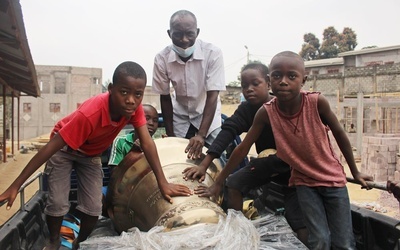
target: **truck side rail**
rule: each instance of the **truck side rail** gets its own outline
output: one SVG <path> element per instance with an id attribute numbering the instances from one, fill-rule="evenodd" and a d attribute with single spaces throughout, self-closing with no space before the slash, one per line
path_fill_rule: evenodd
<path id="1" fill-rule="evenodd" d="M 45 205 L 45 201 L 47 196 L 47 192 L 43 191 L 42 186 L 43 188 L 43 172 L 38 172 L 21 186 L 19 191 L 20 197 L 20 208 L 13 216 L 0 227 L 0 249 L 4 250 L 23 249 L 42 249 L 45 243 L 46 238 L 48 238 L 48 231 L 45 220 L 45 216 L 43 212 Z M 39 181 L 39 188 L 29 201 L 25 203 L 25 188 L 35 181 Z M 0 204 L 1 207 L 8 202 L 6 201 Z"/>
<path id="2" fill-rule="evenodd" d="M 41 172 L 39 172 L 29 179 L 21 186 L 19 190 L 20 198 L 20 206 L 19 210 L 23 210 L 24 209 L 25 201 L 25 188 L 27 187 L 37 179 L 38 179 L 39 183 L 39 190 L 42 191 L 43 181 L 43 173 Z M 8 202 L 6 201 L 2 201 L 4 202 L 0 202 L 0 207 L 1 207 Z"/>

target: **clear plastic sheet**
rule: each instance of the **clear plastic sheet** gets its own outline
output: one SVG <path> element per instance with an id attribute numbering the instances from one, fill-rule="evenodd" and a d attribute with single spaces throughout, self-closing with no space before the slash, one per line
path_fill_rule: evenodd
<path id="1" fill-rule="evenodd" d="M 279 215 L 268 214 L 260 218 L 250 222 L 256 227 L 260 237 L 260 242 L 259 249 L 266 250 L 273 250 L 277 249 L 281 250 L 304 249 L 308 249 L 295 235 L 295 234 L 287 222 L 284 216 Z"/>
<path id="2" fill-rule="evenodd" d="M 222 249 L 226 250 L 231 249 L 237 250 L 248 249 L 306 249 L 296 237 L 283 216 L 267 215 L 259 219 L 251 221 L 244 217 L 242 213 L 234 210 L 228 210 L 227 217 L 221 217 L 218 224 L 199 224 L 170 231 L 164 231 L 164 227 L 155 227 L 147 232 L 142 232 L 135 228 L 130 229 L 128 232 L 124 232 L 118 236 L 93 236 L 80 244 L 80 249 L 88 249 L 92 250 L 99 249 L 123 250 L 130 249 L 169 249 L 173 250 L 188 249 Z"/>

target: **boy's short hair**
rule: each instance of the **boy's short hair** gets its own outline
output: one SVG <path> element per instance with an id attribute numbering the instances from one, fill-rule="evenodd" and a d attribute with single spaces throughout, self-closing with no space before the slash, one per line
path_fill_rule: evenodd
<path id="1" fill-rule="evenodd" d="M 149 104 L 142 104 L 143 107 L 148 107 L 152 109 L 158 114 L 158 111 L 157 110 L 153 105 Z"/>
<path id="2" fill-rule="evenodd" d="M 304 59 L 297 53 L 290 51 L 283 51 L 279 53 L 274 56 L 271 60 L 271 62 L 276 58 L 281 56 L 285 56 L 289 57 L 294 58 L 300 63 L 301 63 L 302 68 L 306 69 L 305 68 Z"/>
<path id="3" fill-rule="evenodd" d="M 267 66 L 264 64 L 260 62 L 251 62 L 242 67 L 241 72 L 242 72 L 248 69 L 253 69 L 257 70 L 262 74 L 265 79 L 268 79 L 269 70 Z"/>
<path id="4" fill-rule="evenodd" d="M 301 58 L 303 60 L 299 54 L 292 51 L 283 51 L 281 52 L 280 52 L 273 57 L 272 59 L 274 59 L 276 57 L 283 56 L 287 56 L 297 58 Z"/>
<path id="5" fill-rule="evenodd" d="M 142 79 L 146 82 L 147 81 L 147 77 L 144 69 L 138 64 L 134 62 L 130 61 L 126 61 L 117 66 L 117 67 L 114 72 L 113 77 L 113 84 L 118 84 L 118 79 L 119 81 L 121 77 L 127 77 L 129 76 L 138 79 Z"/>

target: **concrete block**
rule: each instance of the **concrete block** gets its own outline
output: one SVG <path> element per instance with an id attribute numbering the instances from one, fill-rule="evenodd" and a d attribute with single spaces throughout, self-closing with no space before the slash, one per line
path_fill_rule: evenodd
<path id="1" fill-rule="evenodd" d="M 372 176 L 374 176 L 374 181 L 378 182 L 381 181 L 386 181 L 388 178 L 388 171 L 385 169 L 381 169 L 383 170 L 377 170 L 373 173 L 376 173 Z"/>
<path id="2" fill-rule="evenodd" d="M 362 163 L 361 163 L 359 171 L 363 172 L 367 172 L 368 170 L 368 168 L 366 164 Z M 400 167 L 399 165 L 399 169 L 400 171 Z"/>
<path id="3" fill-rule="evenodd" d="M 368 158 L 368 163 L 369 165 L 374 164 L 378 165 L 387 164 L 387 157 L 385 157 L 385 155 L 380 153 L 376 153 L 372 155 Z"/>
<path id="4" fill-rule="evenodd" d="M 373 134 L 377 137 L 383 138 L 387 137 L 391 137 L 391 138 L 396 136 L 396 134 L 390 134 L 378 133 Z"/>
<path id="5" fill-rule="evenodd" d="M 381 138 L 375 137 L 371 137 L 369 140 L 369 144 L 375 144 L 380 145 L 381 143 Z"/>
<path id="6" fill-rule="evenodd" d="M 398 145 L 400 141 L 400 138 L 398 137 L 394 137 L 390 138 L 389 137 L 385 138 L 381 138 L 381 144 L 384 145 Z"/>
<path id="7" fill-rule="evenodd" d="M 399 149 L 399 144 L 398 143 L 395 145 L 388 145 L 389 147 L 389 151 L 397 152 Z"/>
<path id="8" fill-rule="evenodd" d="M 395 171 L 394 175 L 394 179 L 395 181 L 399 181 L 400 179 L 400 172 L 399 171 Z"/>
<path id="9" fill-rule="evenodd" d="M 379 152 L 380 148 L 380 145 L 378 144 L 370 144 L 369 146 L 368 144 L 369 153 Z"/>
<path id="10" fill-rule="evenodd" d="M 392 151 L 390 151 L 389 154 L 388 163 L 395 164 L 396 164 L 397 160 L 397 153 Z"/>
<path id="11" fill-rule="evenodd" d="M 388 145 L 387 145 L 381 144 L 383 145 L 379 145 L 379 150 L 382 154 L 382 152 L 386 152 L 390 150 L 389 149 Z"/>

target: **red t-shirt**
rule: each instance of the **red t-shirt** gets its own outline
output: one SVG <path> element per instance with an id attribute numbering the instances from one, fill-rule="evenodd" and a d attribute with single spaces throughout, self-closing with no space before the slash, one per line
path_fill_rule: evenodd
<path id="1" fill-rule="evenodd" d="M 100 154 L 110 146 L 114 139 L 126 124 L 131 123 L 136 128 L 140 127 L 146 124 L 143 106 L 140 104 L 129 120 L 124 116 L 117 122 L 111 121 L 109 107 L 109 93 L 107 92 L 93 97 L 87 100 L 74 112 L 60 120 L 55 126 L 52 132 L 51 136 L 58 132 L 68 146 L 85 154 L 91 156 Z"/>

